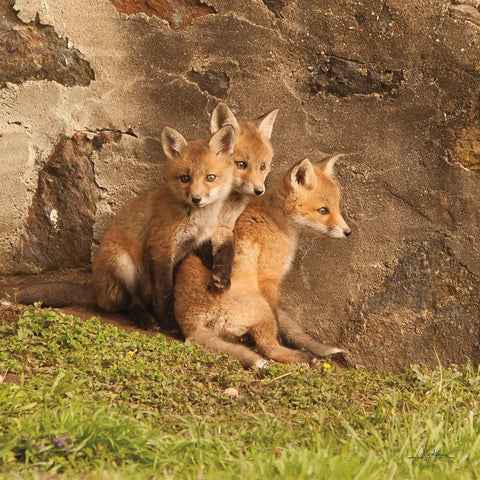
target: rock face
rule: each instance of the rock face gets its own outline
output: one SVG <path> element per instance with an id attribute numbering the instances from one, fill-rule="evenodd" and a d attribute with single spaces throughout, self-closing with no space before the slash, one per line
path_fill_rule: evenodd
<path id="1" fill-rule="evenodd" d="M 106 143 L 120 140 L 121 133 L 101 132 L 97 134 L 76 133 L 72 138 L 62 137 L 59 141 L 47 162 L 39 172 L 37 189 L 31 203 L 25 225 L 16 254 L 16 260 L 19 265 L 31 265 L 35 268 L 48 269 L 82 267 L 89 264 L 91 260 L 91 247 L 96 206 L 100 199 L 101 189 L 95 184 L 94 164 L 92 160 L 92 153 L 100 148 Z"/>
<path id="2" fill-rule="evenodd" d="M 7 274 L 89 265 L 110 218 L 127 199 L 162 182 L 161 128 L 169 124 L 190 139 L 205 134 L 211 112 L 219 99 L 227 102 L 240 118 L 253 118 L 274 108 L 280 108 L 272 139 L 275 153 L 271 182 L 285 168 L 307 156 L 315 160 L 337 150 L 347 155 L 337 166 L 337 176 L 343 189 L 344 214 L 354 233 L 347 241 L 306 237 L 283 290 L 281 305 L 322 341 L 347 347 L 350 363 L 398 371 L 413 363 L 462 363 L 469 360 L 480 364 L 480 175 L 480 7 L 477 1 L 379 0 L 310 2 L 306 0 L 269 0 L 246 2 L 239 0 L 100 0 L 94 4 L 63 0 L 11 0 L 0 4 L 0 174 L 5 183 L 0 191 L 0 273 Z"/>
<path id="3" fill-rule="evenodd" d="M 94 73 L 88 63 L 76 49 L 70 48 L 67 40 L 59 38 L 52 26 L 42 25 L 37 22 L 23 23 L 11 15 L 9 10 L 8 21 L 5 15 L 0 21 L 0 87 L 5 88 L 6 82 L 17 83 L 22 83 L 28 80 L 52 80 L 69 87 L 76 85 L 87 86 L 94 78 Z"/>

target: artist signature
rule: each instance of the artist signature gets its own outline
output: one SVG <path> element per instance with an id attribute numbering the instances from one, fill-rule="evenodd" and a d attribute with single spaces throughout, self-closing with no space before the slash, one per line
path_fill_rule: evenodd
<path id="1" fill-rule="evenodd" d="M 413 459 L 413 461 L 418 460 L 425 460 L 425 461 L 438 459 L 442 458 L 443 459 L 452 460 L 455 458 L 447 454 L 440 450 L 435 449 L 428 453 L 426 451 L 422 444 L 414 456 L 407 457 L 410 459 Z"/>

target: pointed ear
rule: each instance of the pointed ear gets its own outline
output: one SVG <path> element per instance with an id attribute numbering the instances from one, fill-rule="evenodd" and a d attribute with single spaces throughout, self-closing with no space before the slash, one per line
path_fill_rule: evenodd
<path id="1" fill-rule="evenodd" d="M 273 128 L 279 109 L 276 109 L 272 111 L 263 115 L 256 120 L 257 126 L 262 136 L 267 139 L 271 138 Z"/>
<path id="2" fill-rule="evenodd" d="M 164 127 L 162 131 L 161 137 L 161 141 L 164 152 L 168 159 L 173 160 L 181 155 L 181 154 L 188 145 L 185 139 L 179 132 L 172 128 L 168 127 Z"/>
<path id="3" fill-rule="evenodd" d="M 326 175 L 331 176 L 332 176 L 333 172 L 333 167 L 337 161 L 338 160 L 344 156 L 344 154 L 340 153 L 336 153 L 332 155 L 321 161 L 320 161 L 318 165 L 323 169 Z"/>
<path id="4" fill-rule="evenodd" d="M 234 128 L 230 125 L 225 125 L 218 130 L 211 138 L 209 142 L 209 149 L 217 155 L 228 156 L 232 155 L 235 147 L 235 142 L 236 138 Z"/>
<path id="5" fill-rule="evenodd" d="M 290 180 L 291 185 L 295 190 L 300 186 L 305 187 L 303 188 L 311 189 L 315 187 L 317 183 L 317 177 L 314 168 L 308 157 L 301 162 L 296 165 L 291 171 Z"/>
<path id="6" fill-rule="evenodd" d="M 228 106 L 224 103 L 220 101 L 215 108 L 212 113 L 210 123 L 210 132 L 213 134 L 223 126 L 226 125 L 232 125 L 235 130 L 239 128 L 237 120 L 232 112 Z"/>

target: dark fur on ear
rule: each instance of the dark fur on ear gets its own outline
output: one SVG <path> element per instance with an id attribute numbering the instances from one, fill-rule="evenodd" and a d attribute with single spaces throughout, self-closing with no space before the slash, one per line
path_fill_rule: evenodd
<path id="1" fill-rule="evenodd" d="M 211 138 L 209 142 L 209 148 L 217 155 L 224 156 L 228 156 L 232 155 L 235 147 L 235 143 L 236 139 L 235 132 L 231 125 L 225 125 L 215 132 Z"/>
<path id="2" fill-rule="evenodd" d="M 188 145 L 186 140 L 179 132 L 172 128 L 168 127 L 164 127 L 163 131 L 162 129 L 161 140 L 162 145 L 165 155 L 171 160 L 173 160 L 181 155 L 182 152 Z"/>
<path id="3" fill-rule="evenodd" d="M 232 112 L 228 106 L 224 102 L 219 102 L 213 111 L 211 116 L 210 127 L 210 131 L 213 135 L 217 131 L 222 127 L 226 125 L 231 125 L 237 131 L 239 127 L 237 120 Z"/>

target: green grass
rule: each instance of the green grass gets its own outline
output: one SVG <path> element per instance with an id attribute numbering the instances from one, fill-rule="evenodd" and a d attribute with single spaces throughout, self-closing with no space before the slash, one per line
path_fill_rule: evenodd
<path id="1" fill-rule="evenodd" d="M 262 370 L 245 370 L 236 362 L 224 357 L 205 355 L 194 345 L 167 341 L 160 335 L 152 338 L 136 333 L 128 333 L 100 323 L 99 319 L 84 321 L 48 310 L 31 307 L 15 322 L 0 325 L 0 374 L 8 373 L 0 388 L 0 478 L 136 479 L 303 479 L 480 479 L 480 428 L 479 412 L 480 372 L 470 365 L 460 368 L 437 368 L 434 372 L 417 366 L 400 375 L 323 367 L 316 370 L 303 365 L 272 365 Z M 235 388 L 239 393 L 238 397 L 227 396 L 226 388 Z"/>

